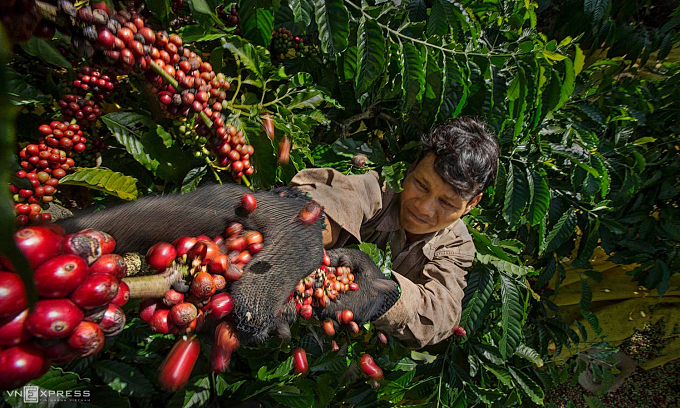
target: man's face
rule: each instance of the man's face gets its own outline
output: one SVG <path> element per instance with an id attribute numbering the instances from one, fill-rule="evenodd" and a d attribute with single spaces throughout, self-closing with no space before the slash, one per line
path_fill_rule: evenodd
<path id="1" fill-rule="evenodd" d="M 403 190 L 400 194 L 400 222 L 403 228 L 408 232 L 415 235 L 425 234 L 441 230 L 469 212 L 481 199 L 482 193 L 468 201 L 463 199 L 455 193 L 452 187 L 441 179 L 434 169 L 435 155 L 431 153 L 423 157 L 417 165 L 407 176 L 403 184 Z"/>

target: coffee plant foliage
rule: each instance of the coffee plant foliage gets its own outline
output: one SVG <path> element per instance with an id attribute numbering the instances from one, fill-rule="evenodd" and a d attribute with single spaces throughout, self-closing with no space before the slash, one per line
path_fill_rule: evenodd
<path id="1" fill-rule="evenodd" d="M 48 390 L 92 390 L 91 406 L 225 406 L 253 398 L 267 406 L 312 407 L 333 406 L 480 406 L 543 405 L 550 385 L 566 380 L 567 369 L 552 357 L 581 343 L 602 349 L 603 359 L 614 352 L 590 309 L 593 283 L 602 277 L 588 262 L 599 245 L 619 264 L 637 263 L 629 278 L 664 295 L 672 274 L 680 269 L 680 232 L 677 120 L 680 98 L 680 67 L 674 59 L 680 8 L 663 15 L 662 21 L 632 13 L 633 0 L 616 5 L 604 0 L 566 2 L 409 0 L 361 3 L 348 0 L 243 0 L 238 3 L 238 27 L 227 23 L 220 12 L 237 6 L 212 0 L 190 0 L 178 11 L 169 0 L 148 0 L 151 24 L 177 33 L 231 82 L 223 113 L 254 147 L 252 187 L 265 188 L 285 184 L 304 167 L 333 167 L 347 174 L 376 169 L 396 190 L 418 152 L 420 135 L 433 125 L 457 116 L 471 115 L 485 120 L 501 142 L 502 154 L 497 181 L 485 194 L 483 202 L 464 219 L 476 243 L 476 261 L 467 278 L 461 325 L 468 334 L 419 351 L 408 350 L 392 337 L 382 345 L 368 323 L 357 336 L 338 333 L 339 354 L 313 321 L 297 322 L 292 328 L 293 341 L 286 343 L 273 336 L 264 345 L 240 347 L 227 374 L 208 374 L 207 359 L 199 359 L 188 388 L 169 395 L 159 389 L 155 373 L 175 336 L 154 334 L 135 315 L 136 301 L 125 306 L 128 325 L 118 337 L 108 339 L 103 353 L 54 369 L 31 383 Z M 229 175 L 195 144 L 181 142 L 184 123 L 161 116 L 155 96 L 138 78 L 125 78 L 116 101 L 106 105 L 98 129 L 110 146 L 98 158 L 98 167 L 78 167 L 63 183 L 91 187 L 96 206 L 155 193 L 187 192 L 206 182 L 228 182 Z M 59 32 L 52 41 L 35 38 L 15 48 L 10 65 L 3 68 L 2 125 L 0 139 L 3 163 L 13 163 L 9 156 L 19 143 L 35 139 L 35 122 L 60 117 L 55 104 L 75 74 L 70 62 L 57 50 L 64 38 Z M 564 321 L 552 300 L 570 265 L 581 275 L 583 323 Z M 360 354 L 369 352 L 387 375 L 375 389 L 357 369 Z M 0 251 L 11 256 L 32 286 L 31 275 L 3 227 Z M 310 368 L 305 376 L 292 375 L 291 349 L 305 347 Z M 284 51 L 272 43 L 272 32 L 283 28 L 302 41 Z M 361 244 L 380 266 L 389 269 L 390 250 Z M 285 134 L 291 141 L 290 163 L 277 164 L 278 146 Z M 14 224 L 6 189 L 1 190 L 2 225 Z M 262 129 L 265 113 L 273 118 L 276 133 L 271 140 Z M 8 184 L 12 166 L 2 167 L 0 182 Z M 358 153 L 366 155 L 366 166 L 356 166 L 351 159 Z M 22 399 L 4 394 L 7 404 L 23 407 Z M 604 372 L 603 390 L 612 379 L 612 372 Z"/>

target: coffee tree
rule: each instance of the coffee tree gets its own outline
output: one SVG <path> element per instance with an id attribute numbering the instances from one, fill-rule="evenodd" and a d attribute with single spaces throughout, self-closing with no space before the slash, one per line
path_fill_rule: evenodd
<path id="1" fill-rule="evenodd" d="M 154 286 L 143 300 L 104 299 L 126 313 L 127 324 L 103 341 L 94 327 L 95 349 L 48 364 L 10 386 L 30 383 L 47 390 L 91 390 L 90 406 L 219 406 L 255 399 L 266 406 L 498 406 L 544 404 L 547 389 L 586 368 L 572 361 L 565 367 L 552 357 L 583 342 L 602 349 L 601 360 L 614 353 L 590 308 L 593 283 L 602 277 L 588 262 L 599 245 L 619 264 L 639 263 L 630 278 L 663 295 L 679 263 L 677 149 L 678 69 L 676 49 L 679 8 L 600 1 L 552 2 L 420 0 L 360 3 L 347 0 L 244 0 L 235 4 L 215 0 L 86 2 L 24 0 L 0 7 L 10 17 L 3 53 L 1 144 L 2 163 L 2 225 L 33 225 L 61 216 L 70 209 L 107 205 L 156 193 L 190 192 L 203 183 L 238 183 L 258 189 L 283 185 L 304 167 L 333 167 L 347 174 L 376 169 L 396 191 L 418 151 L 419 136 L 433 125 L 462 114 L 486 120 L 503 148 L 498 177 L 479 206 L 465 218 L 477 250 L 476 261 L 467 278 L 462 319 L 454 337 L 426 350 L 412 351 L 367 324 L 359 328 L 345 312 L 341 329 L 308 318 L 306 305 L 332 301 L 322 289 L 360 290 L 345 271 L 321 269 L 290 290 L 301 317 L 291 328 L 290 342 L 273 336 L 261 345 L 239 345 L 229 320 L 228 281 L 239 279 L 239 271 L 262 247 L 260 232 L 229 229 L 220 237 L 197 237 L 155 245 L 145 260 L 164 277 L 182 274 L 185 288 Z M 14 244 L 13 228 L 1 229 L 0 249 L 13 280 L 23 282 L 28 307 L 40 305 L 46 292 L 33 279 L 41 267 L 29 264 Z M 581 275 L 581 313 L 589 326 L 564 320 L 551 298 L 558 292 L 568 264 Z M 361 245 L 380 267 L 390 267 L 390 250 Z M 23 406 L 17 394 L 2 394 L 9 405 Z M 213 332 L 201 333 L 202 326 L 213 317 L 218 323 Z M 599 372 L 605 390 L 614 372 Z M 57 251 L 40 262 L 66 256 Z M 36 257 L 23 250 L 30 263 Z"/>

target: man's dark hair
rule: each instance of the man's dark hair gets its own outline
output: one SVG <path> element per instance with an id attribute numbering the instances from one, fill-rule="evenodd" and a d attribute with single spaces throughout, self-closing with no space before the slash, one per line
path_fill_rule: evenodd
<path id="1" fill-rule="evenodd" d="M 422 157 L 431 152 L 436 155 L 434 166 L 436 173 L 447 183 L 452 186 L 454 190 L 462 199 L 469 200 L 493 184 L 497 171 L 500 148 L 494 136 L 487 130 L 487 126 L 482 121 L 469 117 L 459 117 L 442 124 L 433 126 L 428 133 L 422 136 Z"/>

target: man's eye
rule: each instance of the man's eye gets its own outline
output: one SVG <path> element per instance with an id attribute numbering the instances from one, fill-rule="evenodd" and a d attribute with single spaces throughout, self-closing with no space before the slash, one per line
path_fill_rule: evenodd
<path id="1" fill-rule="evenodd" d="M 448 209 L 455 209 L 456 207 L 452 204 L 444 200 L 440 201 L 442 202 L 443 206 L 447 208 Z"/>
<path id="2" fill-rule="evenodd" d="M 416 179 L 416 183 L 424 190 L 426 190 L 426 189 L 425 185 L 421 182 L 417 180 Z"/>

